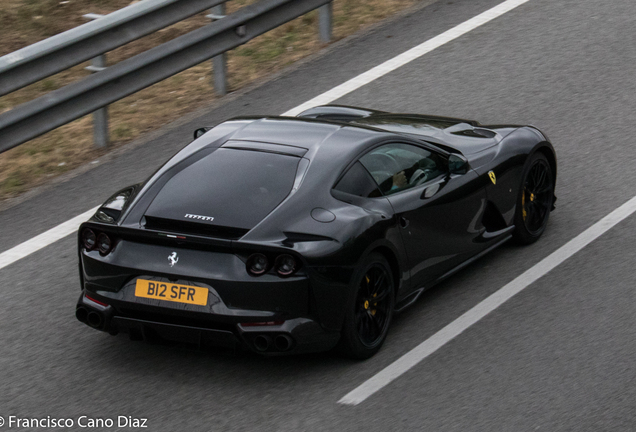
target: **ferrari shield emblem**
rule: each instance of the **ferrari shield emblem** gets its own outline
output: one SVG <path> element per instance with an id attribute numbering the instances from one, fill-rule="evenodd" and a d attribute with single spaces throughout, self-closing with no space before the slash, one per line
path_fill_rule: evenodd
<path id="1" fill-rule="evenodd" d="M 493 184 L 496 184 L 496 177 L 494 172 L 493 171 L 489 171 L 488 174 Z"/>

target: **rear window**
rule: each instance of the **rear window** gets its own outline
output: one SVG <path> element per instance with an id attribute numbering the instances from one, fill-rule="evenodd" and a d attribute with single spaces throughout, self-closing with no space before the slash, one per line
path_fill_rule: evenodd
<path id="1" fill-rule="evenodd" d="M 251 229 L 285 199 L 292 189 L 298 164 L 300 158 L 292 156 L 256 151 L 220 148 L 174 175 L 161 190 L 145 214 L 166 219 L 185 220 L 223 226 Z M 186 214 L 198 216 L 212 217 L 214 220 L 194 219 Z"/>

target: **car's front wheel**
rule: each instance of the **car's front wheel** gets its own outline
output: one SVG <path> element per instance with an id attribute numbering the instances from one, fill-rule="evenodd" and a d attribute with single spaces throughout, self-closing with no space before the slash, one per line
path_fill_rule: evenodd
<path id="1" fill-rule="evenodd" d="M 517 201 L 517 209 L 515 215 L 515 230 L 513 234 L 516 240 L 522 244 L 530 244 L 538 240 L 545 230 L 553 204 L 554 194 L 554 175 L 547 159 L 542 153 L 536 153 L 530 157 L 524 171 Z"/>
<path id="2" fill-rule="evenodd" d="M 347 356 L 358 359 L 366 359 L 374 355 L 381 347 L 386 337 L 393 314 L 395 295 L 395 288 L 390 266 L 386 259 L 380 253 L 373 253 L 365 259 L 355 277 L 355 287 L 356 291 L 353 302 L 348 309 L 339 344 L 340 351 Z"/>

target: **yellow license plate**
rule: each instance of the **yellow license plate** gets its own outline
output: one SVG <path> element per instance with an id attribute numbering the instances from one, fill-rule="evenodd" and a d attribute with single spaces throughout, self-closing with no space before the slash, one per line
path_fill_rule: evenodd
<path id="1" fill-rule="evenodd" d="M 155 281 L 139 279 L 136 281 L 135 296 L 189 304 L 201 305 L 206 306 L 209 291 L 207 288 Z"/>

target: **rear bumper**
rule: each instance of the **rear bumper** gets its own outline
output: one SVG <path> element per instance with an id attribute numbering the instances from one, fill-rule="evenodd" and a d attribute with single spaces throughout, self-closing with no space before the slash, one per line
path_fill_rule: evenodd
<path id="1" fill-rule="evenodd" d="M 277 318 L 263 319 L 263 314 L 255 311 L 251 317 L 244 314 L 228 322 L 227 316 L 216 316 L 210 313 L 206 314 L 194 313 L 190 311 L 169 309 L 119 300 L 83 290 L 76 307 L 76 316 L 78 320 L 96 329 L 115 335 L 119 333 L 128 334 L 133 340 L 171 341 L 195 345 L 201 347 L 208 346 L 232 348 L 243 348 L 265 355 L 281 355 L 325 351 L 334 347 L 339 339 L 340 333 L 326 331 L 314 320 L 307 318 L 295 318 L 282 321 Z M 255 318 L 261 321 L 273 320 L 270 325 L 246 326 L 240 323 L 254 322 Z"/>
<path id="2" fill-rule="evenodd" d="M 333 348 L 338 340 L 349 293 L 347 284 L 330 273 L 316 272 L 306 263 L 291 277 L 281 277 L 272 271 L 258 277 L 251 276 L 246 270 L 245 253 L 237 253 L 229 246 L 191 244 L 188 248 L 179 244 L 165 244 L 158 240 L 146 243 L 128 234 L 112 231 L 110 235 L 114 245 L 110 253 L 103 255 L 97 250 L 87 251 L 80 243 L 79 252 L 82 293 L 77 305 L 77 318 L 94 328 L 114 334 L 127 332 L 134 339 L 151 339 L 155 338 L 201 345 L 242 346 L 262 354 L 281 354 L 323 351 Z M 206 304 L 170 301 L 136 294 L 137 283 L 139 279 L 146 282 L 152 281 L 167 285 L 174 284 L 205 289 L 208 293 Z M 273 323 L 275 325 L 248 326 L 244 323 Z M 175 252 L 179 258 L 173 265 L 169 259 Z M 86 294 L 97 301 L 87 299 Z"/>

